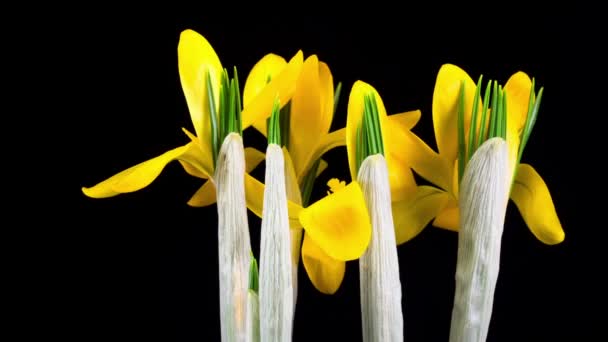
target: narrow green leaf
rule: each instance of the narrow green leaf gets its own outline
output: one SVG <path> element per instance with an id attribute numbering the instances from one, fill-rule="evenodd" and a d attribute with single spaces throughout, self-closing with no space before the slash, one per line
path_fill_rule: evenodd
<path id="1" fill-rule="evenodd" d="M 374 135 L 374 128 L 373 124 L 371 103 L 368 95 L 366 94 L 364 98 L 364 115 L 363 115 L 365 126 L 365 131 L 367 139 L 367 149 L 368 153 L 374 153 L 377 149 L 375 143 L 376 141 Z M 363 157 L 365 158 L 370 154 L 367 154 Z"/>
<path id="2" fill-rule="evenodd" d="M 290 115 L 291 101 L 286 103 L 281 110 L 280 115 L 280 119 L 281 141 L 281 146 L 286 146 L 284 147 L 289 148 L 290 126 Z"/>
<path id="3" fill-rule="evenodd" d="M 341 92 L 342 84 L 343 83 L 339 82 L 338 83 L 335 89 L 334 95 L 334 99 L 333 114 L 335 117 L 335 113 L 336 113 L 339 101 Z"/>
<path id="4" fill-rule="evenodd" d="M 370 94 L 372 113 L 372 118 L 374 122 L 376 145 L 378 149 L 374 152 L 384 155 L 384 151 L 383 138 L 381 126 L 380 121 L 380 116 L 379 112 L 376 98 L 374 94 Z"/>
<path id="5" fill-rule="evenodd" d="M 257 261 L 252 252 L 251 255 L 249 271 L 249 281 L 248 288 L 253 291 L 257 294 L 258 293 L 259 285 L 258 268 Z"/>
<path id="6" fill-rule="evenodd" d="M 363 144 L 362 127 L 362 123 L 361 123 L 357 126 L 356 131 L 356 142 L 355 147 L 356 145 L 355 155 L 356 163 L 356 167 L 357 173 L 362 162 L 363 156 Z"/>
<path id="7" fill-rule="evenodd" d="M 493 136 L 496 137 L 500 137 L 502 132 L 503 116 L 503 104 L 502 106 L 503 98 L 503 92 L 502 87 L 498 84 L 496 107 L 497 105 L 496 114 L 496 120 L 495 131 Z"/>
<path id="8" fill-rule="evenodd" d="M 524 134 L 523 134 L 518 155 L 518 162 L 521 161 L 521 157 L 528 141 L 534 126 L 537 119 L 538 114 L 542 98 L 544 91 L 544 87 L 541 87 L 539 91 L 538 95 L 535 100 L 533 106 L 529 105 L 532 109 L 529 116 L 526 121 L 526 125 L 524 129 Z"/>
<path id="9" fill-rule="evenodd" d="M 507 136 L 507 124 L 508 120 L 507 103 L 507 95 L 506 90 L 505 92 L 503 88 L 502 101 L 502 105 L 503 121 L 501 126 L 502 128 L 501 137 L 506 140 Z"/>
<path id="10" fill-rule="evenodd" d="M 497 82 L 495 81 L 493 82 L 492 93 L 491 107 L 490 120 L 490 127 L 488 135 L 488 139 L 489 139 L 495 136 L 496 126 L 497 103 L 498 97 L 498 93 Z"/>
<path id="11" fill-rule="evenodd" d="M 469 131 L 468 147 L 466 151 L 467 155 L 467 161 L 472 156 L 476 149 L 475 143 L 476 139 L 477 129 L 477 121 L 479 100 L 480 94 L 480 90 L 482 83 L 483 75 L 480 75 L 477 83 L 473 105 L 470 124 Z"/>
<path id="12" fill-rule="evenodd" d="M 276 97 L 274 103 L 270 119 L 270 123 L 268 129 L 268 144 L 275 144 L 280 145 L 281 141 L 279 122 L 280 110 L 280 104 L 279 99 L 280 98 Z"/>
<path id="13" fill-rule="evenodd" d="M 487 132 L 486 131 L 486 124 L 488 113 L 491 89 L 492 80 L 489 80 L 486 87 L 484 96 L 480 127 L 480 132 L 477 140 L 476 149 L 481 145 L 484 140 L 485 142 Z"/>
<path id="14" fill-rule="evenodd" d="M 465 94 L 464 81 L 461 82 L 458 104 L 457 111 L 457 118 L 458 140 L 458 174 L 459 184 L 463 175 L 465 167 L 466 157 L 465 145 L 464 118 L 464 106 Z"/>
<path id="15" fill-rule="evenodd" d="M 233 71 L 234 75 L 234 79 L 236 86 L 236 112 L 237 116 L 236 119 L 237 129 L 237 133 L 242 136 L 242 106 L 241 99 L 240 86 L 237 69 L 234 65 Z"/>
<path id="16" fill-rule="evenodd" d="M 215 106 L 215 100 L 213 94 L 213 86 L 210 73 L 208 71 L 206 77 L 207 88 L 207 92 L 209 107 L 210 118 L 211 130 L 211 141 L 213 162 L 214 168 L 215 166 L 218 154 L 218 135 L 217 118 L 217 114 Z"/>
<path id="17" fill-rule="evenodd" d="M 310 198 L 312 193 L 313 186 L 320 163 L 320 159 L 317 159 L 303 179 L 302 183 L 299 188 L 302 189 L 302 201 L 303 207 L 307 207 L 310 202 Z"/>

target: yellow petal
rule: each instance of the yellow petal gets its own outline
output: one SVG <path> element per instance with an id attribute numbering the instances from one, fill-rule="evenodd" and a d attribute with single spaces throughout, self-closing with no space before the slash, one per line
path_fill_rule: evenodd
<path id="1" fill-rule="evenodd" d="M 216 195 L 215 186 L 212 181 L 207 180 L 196 192 L 190 199 L 187 204 L 194 207 L 203 207 L 211 205 L 216 203 Z"/>
<path id="2" fill-rule="evenodd" d="M 321 292 L 325 294 L 334 294 L 340 286 L 345 273 L 345 262 L 334 259 L 329 256 L 305 233 L 302 248 L 302 258 L 305 269 L 313 285 Z"/>
<path id="3" fill-rule="evenodd" d="M 206 78 L 208 73 L 210 73 L 212 82 L 216 108 L 219 104 L 219 94 L 220 76 L 223 69 L 219 59 L 212 47 L 206 39 L 195 31 L 190 30 L 186 30 L 181 33 L 178 45 L 178 66 L 181 83 L 187 103 L 195 131 L 202 144 L 202 148 L 209 151 L 209 155 L 211 155 L 211 147 L 209 143 L 210 131 L 210 124 L 209 107 Z"/>
<path id="4" fill-rule="evenodd" d="M 345 137 L 346 130 L 343 128 L 322 136 L 316 147 L 308 157 L 306 162 L 304 163 L 305 167 L 297 171 L 298 178 L 298 182 L 301 182 L 314 162 L 320 158 L 328 151 L 336 147 L 344 146 L 346 142 Z M 321 161 L 320 167 L 317 175 L 324 170 L 324 161 Z"/>
<path id="5" fill-rule="evenodd" d="M 302 67 L 301 72 L 296 84 L 296 90 L 293 96 L 291 105 L 289 149 L 297 173 L 305 167 L 304 163 L 318 143 L 320 138 L 329 130 L 329 124 L 331 124 L 331 117 L 327 121 L 322 111 L 321 92 L 321 85 L 319 77 L 319 68 L 317 56 L 311 55 L 304 63 Z"/>
<path id="6" fill-rule="evenodd" d="M 390 129 L 393 131 L 395 145 L 400 147 L 394 150 L 401 155 L 398 159 L 404 164 L 409 166 L 419 175 L 444 190 L 451 191 L 452 178 L 450 164 L 440 155 L 434 151 L 421 139 L 403 125 L 391 125 Z M 390 122 L 394 115 L 388 117 Z"/>
<path id="7" fill-rule="evenodd" d="M 303 209 L 300 214 L 300 221 L 305 230 L 307 236 L 313 239 L 322 250 L 332 258 L 344 261 L 357 259 L 366 249 L 371 236 L 371 226 L 369 217 L 361 188 L 357 182 L 351 182 L 349 185 Z"/>
<path id="8" fill-rule="evenodd" d="M 188 205 L 195 207 L 204 207 L 216 203 L 216 190 L 213 181 L 206 181 L 191 198 L 188 202 Z M 246 165 L 246 172 L 250 172 L 258 166 L 259 164 L 265 158 L 265 154 L 251 147 L 244 148 Z M 204 174 L 200 173 L 197 169 L 192 167 L 190 164 L 180 161 L 188 173 L 189 173 L 195 176 L 203 175 L 199 178 L 206 178 Z"/>
<path id="9" fill-rule="evenodd" d="M 254 99 L 273 78 L 283 70 L 287 64 L 286 60 L 282 57 L 272 53 L 266 55 L 255 64 L 249 74 L 246 80 L 243 92 L 243 105 L 246 106 Z"/>
<path id="10" fill-rule="evenodd" d="M 287 199 L 294 202 L 299 205 L 303 204 L 302 203 L 302 198 L 300 190 L 292 160 L 290 155 L 287 149 L 284 146 L 282 149 L 284 158 L 285 178 L 285 182 L 287 195 Z"/>
<path id="11" fill-rule="evenodd" d="M 248 106 L 251 101 L 259 94 L 268 83 L 269 80 L 271 80 L 283 70 L 287 64 L 286 60 L 282 57 L 271 53 L 265 56 L 259 61 L 254 66 L 247 77 L 243 92 L 243 105 Z M 261 120 L 253 123 L 253 126 L 266 137 L 267 131 L 266 119 Z"/>
<path id="12" fill-rule="evenodd" d="M 537 172 L 529 164 L 520 164 L 518 168 L 511 192 L 511 198 L 517 206 L 524 220 L 534 235 L 541 241 L 546 244 L 553 245 L 561 242 L 565 239 L 565 234 L 558 218 L 556 212 L 550 193 L 545 183 Z"/>
<path id="13" fill-rule="evenodd" d="M 413 198 L 391 203 L 397 244 L 401 244 L 410 240 L 419 234 L 433 218 L 435 218 L 438 214 L 447 204 L 449 195 L 445 192 L 436 188 L 429 186 L 418 186 L 414 197 Z"/>
<path id="14" fill-rule="evenodd" d="M 322 107 L 322 119 L 326 121 L 319 126 L 327 128 L 322 131 L 324 132 L 328 132 L 330 128 L 334 113 L 334 88 L 333 77 L 329 67 L 326 63 L 319 61 L 319 78 L 321 87 L 320 91 L 321 95 Z"/>
<path id="15" fill-rule="evenodd" d="M 440 211 L 433 222 L 434 226 L 445 229 L 455 231 L 459 231 L 459 210 L 458 203 L 451 198 L 448 203 L 444 209 Z"/>
<path id="16" fill-rule="evenodd" d="M 364 97 L 368 92 L 373 91 L 373 88 L 368 84 L 361 81 L 356 81 L 351 89 L 348 102 L 347 111 L 347 117 L 345 131 L 346 136 L 345 136 L 348 160 L 351 179 L 356 180 L 357 178 L 356 162 L 357 130 L 361 123 L 364 111 Z"/>
<path id="17" fill-rule="evenodd" d="M 248 173 L 253 171 L 265 158 L 265 154 L 262 152 L 252 147 L 245 147 L 244 150 L 246 166 L 246 172 Z"/>
<path id="18" fill-rule="evenodd" d="M 207 175 L 199 170 L 199 169 L 193 166 L 189 163 L 181 160 L 179 160 L 179 162 L 187 173 L 192 176 L 203 179 L 207 179 Z"/>
<path id="19" fill-rule="evenodd" d="M 403 145 L 403 140 L 404 134 L 412 135 L 409 130 L 404 133 L 399 129 L 399 125 L 395 125 L 393 120 L 386 116 L 380 118 L 385 149 L 385 153 L 389 176 L 389 181 L 391 192 L 391 201 L 399 201 L 410 198 L 415 194 L 416 186 L 411 167 L 411 153 L 417 153 L 413 151 L 407 146 Z M 387 149 L 386 146 L 395 147 Z"/>
<path id="20" fill-rule="evenodd" d="M 272 108 L 275 102 L 276 97 L 278 96 L 281 108 L 292 98 L 295 91 L 296 81 L 300 73 L 303 62 L 303 55 L 302 51 L 298 51 L 283 70 L 274 78 L 243 108 L 242 115 L 242 126 L 243 130 L 249 127 L 255 122 L 261 122 L 270 116 Z"/>
<path id="21" fill-rule="evenodd" d="M 94 198 L 103 198 L 115 196 L 119 194 L 133 192 L 141 189 L 149 185 L 161 172 L 168 163 L 186 154 L 193 144 L 189 142 L 188 144 L 168 151 L 161 155 L 131 167 L 90 188 L 84 187 L 82 189 L 83 193 L 88 196 Z"/>
<path id="22" fill-rule="evenodd" d="M 432 105 L 434 130 L 439 152 L 441 156 L 450 162 L 457 158 L 457 110 L 459 99 L 461 84 L 463 80 L 465 83 L 465 118 L 464 122 L 466 127 L 465 136 L 468 136 L 468 129 L 471 115 L 473 98 L 474 98 L 476 86 L 474 82 L 464 70 L 452 64 L 444 64 L 440 69 L 437 76 L 433 96 L 433 101 Z"/>
<path id="23" fill-rule="evenodd" d="M 391 123 L 387 116 L 385 107 L 381 98 L 377 91 L 370 85 L 361 81 L 357 81 L 353 86 L 349 95 L 348 110 L 346 128 L 346 142 L 350 172 L 352 179 L 356 179 L 356 143 L 357 139 L 356 135 L 357 129 L 360 125 L 363 116 L 364 106 L 364 96 L 371 93 L 375 95 L 378 108 L 379 118 L 384 148 L 384 154 L 387 162 L 392 200 L 399 200 L 411 195 L 415 190 L 415 182 L 410 167 L 404 163 L 403 156 L 403 152 L 396 149 L 392 149 L 393 146 L 399 147 L 401 143 L 391 127 Z"/>
<path id="24" fill-rule="evenodd" d="M 525 124 L 527 114 L 530 92 L 532 83 L 528 75 L 521 71 L 512 75 L 507 82 L 504 87 L 507 94 L 507 128 L 512 127 L 519 134 Z"/>
<path id="25" fill-rule="evenodd" d="M 402 129 L 407 130 L 411 130 L 419 121 L 421 117 L 421 111 L 419 110 L 410 111 L 391 115 L 388 116 L 392 124 L 397 125 Z"/>
<path id="26" fill-rule="evenodd" d="M 245 180 L 244 184 L 245 186 L 246 202 L 247 208 L 260 218 L 262 218 L 263 208 L 264 184 L 248 174 L 245 174 Z M 288 200 L 287 202 L 290 227 L 291 229 L 302 228 L 299 218 L 302 207 L 292 201 Z"/>

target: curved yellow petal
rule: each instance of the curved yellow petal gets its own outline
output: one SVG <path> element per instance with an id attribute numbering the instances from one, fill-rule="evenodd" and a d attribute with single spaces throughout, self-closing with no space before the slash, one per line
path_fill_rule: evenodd
<path id="1" fill-rule="evenodd" d="M 385 107 L 381 98 L 377 91 L 370 85 L 361 81 L 356 81 L 352 88 L 349 96 L 347 120 L 346 125 L 346 142 L 350 172 L 353 179 L 356 179 L 356 133 L 363 116 L 364 106 L 364 96 L 371 93 L 375 96 L 378 109 L 379 118 L 384 148 L 384 154 L 387 162 L 392 200 L 399 200 L 405 198 L 410 195 L 415 191 L 415 182 L 409 165 L 403 164 L 403 153 L 391 147 L 399 147 L 400 143 L 397 136 L 393 135 L 394 131 L 391 127 L 391 123 L 387 116 Z"/>
<path id="2" fill-rule="evenodd" d="M 321 173 L 327 169 L 328 165 L 328 164 L 325 160 L 321 159 L 320 162 L 319 166 L 317 170 L 317 173 L 315 177 L 318 177 Z"/>
<path id="3" fill-rule="evenodd" d="M 546 244 L 553 245 L 561 242 L 565 239 L 565 234 L 558 218 L 556 212 L 550 193 L 545 183 L 537 172 L 529 164 L 520 164 L 518 168 L 511 192 L 511 199 L 514 201 L 526 223 L 534 235 L 541 241 Z"/>
<path id="4" fill-rule="evenodd" d="M 323 156 L 327 152 L 335 147 L 344 146 L 346 142 L 345 136 L 346 130 L 343 128 L 322 136 L 316 147 L 308 157 L 304 163 L 304 167 L 297 171 L 299 183 L 307 173 L 310 168 L 314 162 Z M 323 166 L 324 162 L 322 160 L 317 175 L 328 165 Z"/>
<path id="5" fill-rule="evenodd" d="M 528 75 L 520 71 L 511 76 L 505 85 L 504 90 L 507 94 L 507 128 L 512 127 L 519 134 L 523 128 L 526 120 L 529 100 L 532 83 Z"/>
<path id="6" fill-rule="evenodd" d="M 210 132 L 210 126 L 209 107 L 206 76 L 208 72 L 211 77 L 216 108 L 219 104 L 219 100 L 220 76 L 223 69 L 220 60 L 210 44 L 203 36 L 192 30 L 187 29 L 181 33 L 178 45 L 178 65 L 181 84 L 187 103 L 195 131 L 198 138 L 202 144 L 202 148 L 207 150 L 211 156 L 211 147 L 209 142 Z"/>
<path id="7" fill-rule="evenodd" d="M 403 167 L 411 167 L 417 174 L 439 187 L 447 191 L 451 191 L 451 186 L 452 178 L 450 164 L 440 155 L 434 151 L 422 140 L 416 135 L 400 123 L 395 124 L 395 115 L 387 117 L 391 123 L 389 129 L 392 131 L 391 136 L 392 143 L 400 148 L 393 149 L 395 157 Z"/>
<path id="8" fill-rule="evenodd" d="M 287 64 L 286 60 L 282 56 L 271 53 L 266 55 L 256 63 L 250 72 L 246 80 L 243 92 L 243 105 L 248 106 L 251 101 L 259 94 L 268 83 L 271 80 L 283 70 Z M 265 136 L 267 135 L 267 129 L 266 118 L 253 123 L 254 128 Z"/>
<path id="9" fill-rule="evenodd" d="M 193 146 L 192 142 L 188 144 L 168 151 L 161 155 L 131 167 L 89 188 L 82 186 L 82 191 L 86 196 L 94 198 L 103 198 L 115 196 L 119 194 L 133 192 L 141 189 L 149 185 L 153 180 L 157 178 L 167 164 L 172 161 L 179 158 L 187 152 Z"/>
<path id="10" fill-rule="evenodd" d="M 212 181 L 207 180 L 195 193 L 187 203 L 189 205 L 195 207 L 203 207 L 211 205 L 216 203 L 216 193 L 215 186 Z"/>
<path id="11" fill-rule="evenodd" d="M 418 186 L 415 194 L 413 198 L 391 203 L 397 244 L 401 244 L 410 240 L 419 234 L 433 218 L 435 218 L 442 209 L 447 205 L 449 196 L 446 192 L 430 186 Z"/>
<path id="12" fill-rule="evenodd" d="M 395 125 L 399 126 L 402 130 L 411 130 L 419 121 L 421 117 L 421 111 L 419 110 L 410 111 L 391 115 L 388 116 L 391 122 L 391 125 Z"/>
<path id="13" fill-rule="evenodd" d="M 321 131 L 325 133 L 329 132 L 333 118 L 334 112 L 334 87 L 333 78 L 331 71 L 329 67 L 326 63 L 319 61 L 319 77 L 321 89 L 320 88 L 321 102 L 322 105 L 321 110 L 322 113 L 321 118 L 322 122 L 320 123 Z"/>
<path id="14" fill-rule="evenodd" d="M 245 183 L 244 181 L 247 208 L 260 218 L 262 218 L 263 208 L 264 184 L 248 174 L 245 174 Z M 290 228 L 294 229 L 302 227 L 299 218 L 302 208 L 301 206 L 289 200 L 287 202 Z"/>
<path id="15" fill-rule="evenodd" d="M 192 176 L 203 179 L 207 179 L 207 175 L 199 170 L 200 169 L 193 166 L 193 165 L 187 162 L 180 160 L 179 161 L 179 162 L 187 173 Z"/>
<path id="16" fill-rule="evenodd" d="M 252 147 L 245 147 L 244 150 L 245 159 L 246 165 L 245 169 L 248 173 L 253 171 L 265 158 L 265 154 L 262 152 Z"/>
<path id="17" fill-rule="evenodd" d="M 213 181 L 206 181 L 191 198 L 188 202 L 188 205 L 195 207 L 204 207 L 216 203 L 216 190 Z M 254 169 L 265 159 L 265 154 L 252 147 L 246 147 L 244 150 L 245 154 L 246 172 L 250 172 Z M 206 178 L 206 176 L 196 169 L 191 166 L 190 164 L 180 161 L 188 173 L 197 177 L 203 175 L 199 178 Z"/>
<path id="18" fill-rule="evenodd" d="M 449 230 L 455 231 L 459 231 L 459 209 L 458 204 L 455 200 L 450 199 L 445 207 L 438 214 L 433 222 L 433 226 Z"/>
<path id="19" fill-rule="evenodd" d="M 302 51 L 298 51 L 291 59 L 285 68 L 275 77 L 243 108 L 242 115 L 242 126 L 243 130 L 249 127 L 255 122 L 261 122 L 270 116 L 276 97 L 278 96 L 281 108 L 292 98 L 295 91 L 295 87 L 303 62 L 303 55 Z"/>
<path id="20" fill-rule="evenodd" d="M 305 233 L 301 252 L 304 266 L 310 280 L 317 290 L 325 294 L 334 294 L 339 288 L 342 282 L 345 272 L 345 262 L 334 259 L 329 256 Z"/>
<path id="21" fill-rule="evenodd" d="M 286 60 L 282 57 L 272 53 L 270 53 L 261 58 L 253 67 L 246 80 L 243 92 L 243 105 L 246 106 L 254 99 L 273 78 L 283 70 L 287 64 Z"/>
<path id="22" fill-rule="evenodd" d="M 369 216 L 361 188 L 357 182 L 351 182 L 349 185 L 303 209 L 300 214 L 300 221 L 306 232 L 306 235 L 313 239 L 326 254 L 335 259 L 344 261 L 357 259 L 366 249 L 371 237 L 371 226 Z"/>
<path id="23" fill-rule="evenodd" d="M 297 179 L 295 171 L 291 157 L 287 149 L 284 146 L 282 149 L 284 158 L 285 178 L 285 182 L 287 195 L 287 199 L 294 202 L 299 205 L 303 204 L 302 203 L 302 198 L 301 193 Z"/>
<path id="24" fill-rule="evenodd" d="M 437 76 L 433 96 L 432 105 L 434 130 L 439 153 L 445 159 L 450 162 L 457 158 L 457 109 L 462 81 L 465 81 L 465 136 L 468 136 L 468 129 L 470 122 L 472 107 L 472 103 L 475 96 L 476 84 L 463 69 L 451 64 L 444 64 L 440 69 Z"/>
<path id="25" fill-rule="evenodd" d="M 316 55 L 312 55 L 306 59 L 302 67 L 301 72 L 296 84 L 296 89 L 291 102 L 289 148 L 296 172 L 303 169 L 306 159 L 318 143 L 320 138 L 329 130 L 329 125 L 323 127 L 327 120 L 323 119 L 321 92 L 321 85 L 319 77 L 319 69 L 318 60 Z M 331 116 L 329 121 L 331 124 Z"/>
<path id="26" fill-rule="evenodd" d="M 349 167 L 351 179 L 356 180 L 357 178 L 356 161 L 357 131 L 362 121 L 364 110 L 364 96 L 373 89 L 370 85 L 361 81 L 356 81 L 353 85 L 350 91 L 347 109 L 347 117 L 345 131 L 345 137 Z"/>

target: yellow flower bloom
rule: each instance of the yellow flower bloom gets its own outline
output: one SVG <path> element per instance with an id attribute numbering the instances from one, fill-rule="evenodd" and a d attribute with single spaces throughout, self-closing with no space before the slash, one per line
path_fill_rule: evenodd
<path id="1" fill-rule="evenodd" d="M 295 92 L 290 104 L 288 138 L 287 146 L 283 147 L 286 173 L 286 183 L 292 240 L 292 259 L 294 266 L 294 279 L 297 279 L 297 267 L 301 253 L 306 271 L 314 286 L 320 291 L 327 294 L 335 293 L 341 284 L 344 273 L 344 262 L 358 258 L 368 245 L 371 230 L 361 190 L 358 184 L 354 182 L 341 188 L 335 186 L 333 193 L 304 209 L 308 196 L 303 192 L 310 189 L 310 183 L 327 167 L 327 163 L 319 158 L 332 148 L 345 145 L 344 129 L 329 132 L 335 109 L 333 77 L 327 64 L 318 60 L 317 55 L 311 55 L 305 60 L 296 84 Z M 268 81 L 274 79 L 278 71 L 285 67 L 286 61 L 280 56 L 269 54 L 260 60 L 253 68 L 246 81 L 244 92 L 245 105 L 259 92 L 264 90 Z M 247 199 L 248 208 L 261 217 L 263 184 L 254 180 L 252 186 L 258 187 L 259 193 L 251 192 L 252 196 Z M 266 120 L 260 120 L 253 125 L 262 135 L 267 135 Z"/>
<path id="2" fill-rule="evenodd" d="M 210 137 L 211 131 L 208 92 L 206 78 L 208 74 L 211 80 L 216 111 L 219 104 L 220 78 L 223 68 L 217 55 L 210 44 L 204 37 L 192 30 L 186 30 L 181 33 L 178 48 L 178 63 L 180 79 L 196 135 L 183 130 L 190 139 L 189 143 L 171 150 L 157 157 L 143 162 L 117 174 L 89 188 L 83 186 L 82 190 L 88 197 L 99 198 L 110 197 L 139 190 L 149 185 L 162 171 L 169 162 L 177 160 L 181 163 L 187 173 L 198 178 L 208 179 L 189 201 L 189 205 L 200 206 L 215 203 L 216 198 L 213 183 L 214 169 Z M 302 66 L 302 53 L 300 50 L 276 77 L 243 108 L 242 115 L 243 130 L 256 121 L 269 117 L 275 97 L 279 94 L 280 105 L 287 103 L 293 95 L 295 80 Z M 246 172 L 256 167 L 264 158 L 263 153 L 252 148 L 245 148 Z M 253 178 L 247 174 L 246 178 Z"/>
<path id="3" fill-rule="evenodd" d="M 400 144 L 407 146 L 408 151 L 416 151 L 409 157 L 413 170 L 439 188 L 426 187 L 427 191 L 446 203 L 434 217 L 433 225 L 450 230 L 458 230 L 459 223 L 458 193 L 457 108 L 461 85 L 464 80 L 465 95 L 464 109 L 465 138 L 469 135 L 471 115 L 476 86 L 467 73 L 455 65 L 444 64 L 438 72 L 433 97 L 433 120 L 436 139 L 439 153 L 435 152 L 421 141 L 409 137 Z M 517 72 L 510 77 L 504 87 L 507 98 L 507 140 L 512 180 L 512 185 L 510 197 L 515 203 L 529 228 L 538 239 L 547 244 L 557 244 L 564 240 L 564 233 L 558 218 L 547 186 L 537 172 L 528 163 L 516 165 L 522 130 L 525 124 L 532 81 L 524 72 Z"/>

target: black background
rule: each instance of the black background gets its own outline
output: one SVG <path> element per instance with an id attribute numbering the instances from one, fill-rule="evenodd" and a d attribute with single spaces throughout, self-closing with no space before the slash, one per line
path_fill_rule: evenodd
<path id="1" fill-rule="evenodd" d="M 193 131 L 180 85 L 177 67 L 177 44 L 181 30 L 191 28 L 208 38 L 225 67 L 237 66 L 243 83 L 253 64 L 270 51 L 288 59 L 301 48 L 306 56 L 316 54 L 331 67 L 335 82 L 343 82 L 343 97 L 331 129 L 344 127 L 347 97 L 354 80 L 367 81 L 379 91 L 390 114 L 420 108 L 423 117 L 413 131 L 436 149 L 431 117 L 432 93 L 437 72 L 443 63 L 457 64 L 475 79 L 480 75 L 503 82 L 520 69 L 546 88 L 541 111 L 522 161 L 532 164 L 547 183 L 566 234 L 564 243 L 548 247 L 533 237 L 513 203 L 508 206 L 489 341 L 540 341 L 601 340 L 599 322 L 605 322 L 604 286 L 600 278 L 605 272 L 599 234 L 603 228 L 594 200 L 582 191 L 598 194 L 594 161 L 592 125 L 580 105 L 595 100 L 582 98 L 584 83 L 576 78 L 592 59 L 581 58 L 582 37 L 577 30 L 584 19 L 571 12 L 555 15 L 526 9 L 466 16 L 452 8 L 439 13 L 431 9 L 377 7 L 351 8 L 329 12 L 326 7 L 236 11 L 236 5 L 222 8 L 79 9 L 64 22 L 58 19 L 38 32 L 40 50 L 48 57 L 39 62 L 51 73 L 37 86 L 54 94 L 49 102 L 60 107 L 39 124 L 44 131 L 47 120 L 63 128 L 37 144 L 43 152 L 43 179 L 53 184 L 38 197 L 27 193 L 20 198 L 50 210 L 43 215 L 29 214 L 25 220 L 54 222 L 53 228 L 30 234 L 36 244 L 33 268 L 19 273 L 35 275 L 35 282 L 25 282 L 32 301 L 25 311 L 43 323 L 28 327 L 49 336 L 89 340 L 219 341 L 216 207 L 192 208 L 185 204 L 201 182 L 185 173 L 178 163 L 170 163 L 152 185 L 138 192 L 100 200 L 85 198 L 79 187 L 90 186 L 126 168 L 188 142 L 180 127 Z M 403 295 L 405 339 L 409 341 L 447 341 L 453 297 L 457 234 L 428 226 L 419 236 L 398 248 Z M 359 341 L 361 333 L 357 261 L 347 263 L 345 280 L 336 295 L 326 296 L 315 290 L 300 265 L 299 292 L 293 333 L 294 341 Z M 331 166 L 318 180 L 312 197 L 318 199 L 326 192 L 324 184 L 331 176 L 349 180 L 345 148 L 337 148 L 325 155 Z M 249 217 L 253 251 L 258 256 L 260 220 L 251 213 Z M 263 137 L 251 129 L 245 132 L 245 144 L 265 150 Z M 253 174 L 263 177 L 263 163 Z M 59 147 L 45 145 L 49 141 L 59 143 Z"/>

